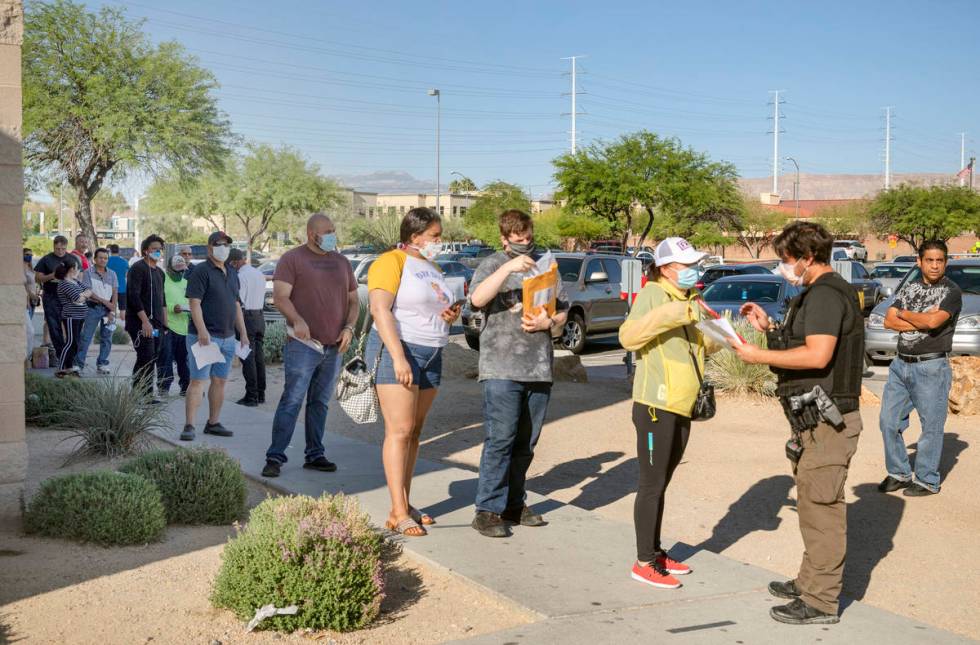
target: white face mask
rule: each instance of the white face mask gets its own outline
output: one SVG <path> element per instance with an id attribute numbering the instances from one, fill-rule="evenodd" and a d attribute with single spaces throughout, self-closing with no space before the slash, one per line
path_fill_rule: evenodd
<path id="1" fill-rule="evenodd" d="M 411 245 L 413 249 L 417 250 L 422 257 L 427 260 L 432 261 L 442 253 L 443 244 L 434 242 L 427 242 L 424 246 L 420 247 L 413 245 Z"/>
<path id="2" fill-rule="evenodd" d="M 214 258 L 220 262 L 225 262 L 228 258 L 230 254 L 230 247 L 226 246 L 215 246 L 212 251 Z"/>
<path id="3" fill-rule="evenodd" d="M 785 278 L 791 285 L 798 286 L 803 283 L 803 278 L 806 274 L 807 266 L 802 275 L 796 275 L 795 270 L 799 262 L 798 260 L 795 264 L 789 264 L 784 262 L 780 263 L 778 270 L 781 276 Z"/>

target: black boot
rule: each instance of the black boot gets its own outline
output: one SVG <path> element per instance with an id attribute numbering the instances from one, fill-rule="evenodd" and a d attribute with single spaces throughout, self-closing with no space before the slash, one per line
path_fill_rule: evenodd
<path id="1" fill-rule="evenodd" d="M 774 581 L 769 583 L 768 588 L 770 594 L 776 597 L 791 600 L 793 600 L 800 597 L 800 593 L 795 584 L 795 580 L 791 580 L 784 582 Z"/>
<path id="2" fill-rule="evenodd" d="M 816 624 L 835 624 L 839 622 L 839 617 L 835 614 L 826 613 L 811 607 L 798 598 L 786 605 L 774 607 L 770 610 L 770 614 L 773 619 L 782 623 L 797 625 Z"/>

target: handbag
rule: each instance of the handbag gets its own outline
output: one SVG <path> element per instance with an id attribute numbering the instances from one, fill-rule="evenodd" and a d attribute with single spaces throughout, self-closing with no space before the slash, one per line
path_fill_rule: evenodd
<path id="1" fill-rule="evenodd" d="M 704 381 L 696 357 L 691 349 L 691 343 L 685 326 L 683 330 L 688 343 L 688 347 L 699 382 L 699 389 L 691 416 L 691 421 L 710 419 L 715 416 L 716 410 L 716 404 L 714 386 L 709 382 Z"/>
<path id="2" fill-rule="evenodd" d="M 336 398 L 344 412 L 357 424 L 375 423 L 378 419 L 380 406 L 375 386 L 375 380 L 383 349 L 379 352 L 373 367 L 370 371 L 364 357 L 364 348 L 370 323 L 370 313 L 367 312 L 355 356 L 341 369 L 336 389 Z"/>

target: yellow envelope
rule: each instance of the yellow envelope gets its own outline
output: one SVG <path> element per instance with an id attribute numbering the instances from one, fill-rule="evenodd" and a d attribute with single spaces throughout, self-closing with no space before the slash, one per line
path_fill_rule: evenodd
<path id="1" fill-rule="evenodd" d="M 523 280 L 523 309 L 525 314 L 536 315 L 544 308 L 550 316 L 554 316 L 556 311 L 556 302 L 558 279 L 558 269 L 557 264 L 553 263 L 549 270 L 536 276 Z"/>

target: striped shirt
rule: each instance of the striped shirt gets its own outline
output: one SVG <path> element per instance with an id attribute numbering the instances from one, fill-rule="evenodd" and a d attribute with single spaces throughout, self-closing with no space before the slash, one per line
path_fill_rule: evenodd
<path id="1" fill-rule="evenodd" d="M 89 309 L 85 301 L 79 302 L 82 298 L 82 294 L 85 289 L 81 284 L 74 280 L 67 279 L 59 281 L 57 289 L 58 295 L 62 308 L 62 319 L 85 319 Z"/>

